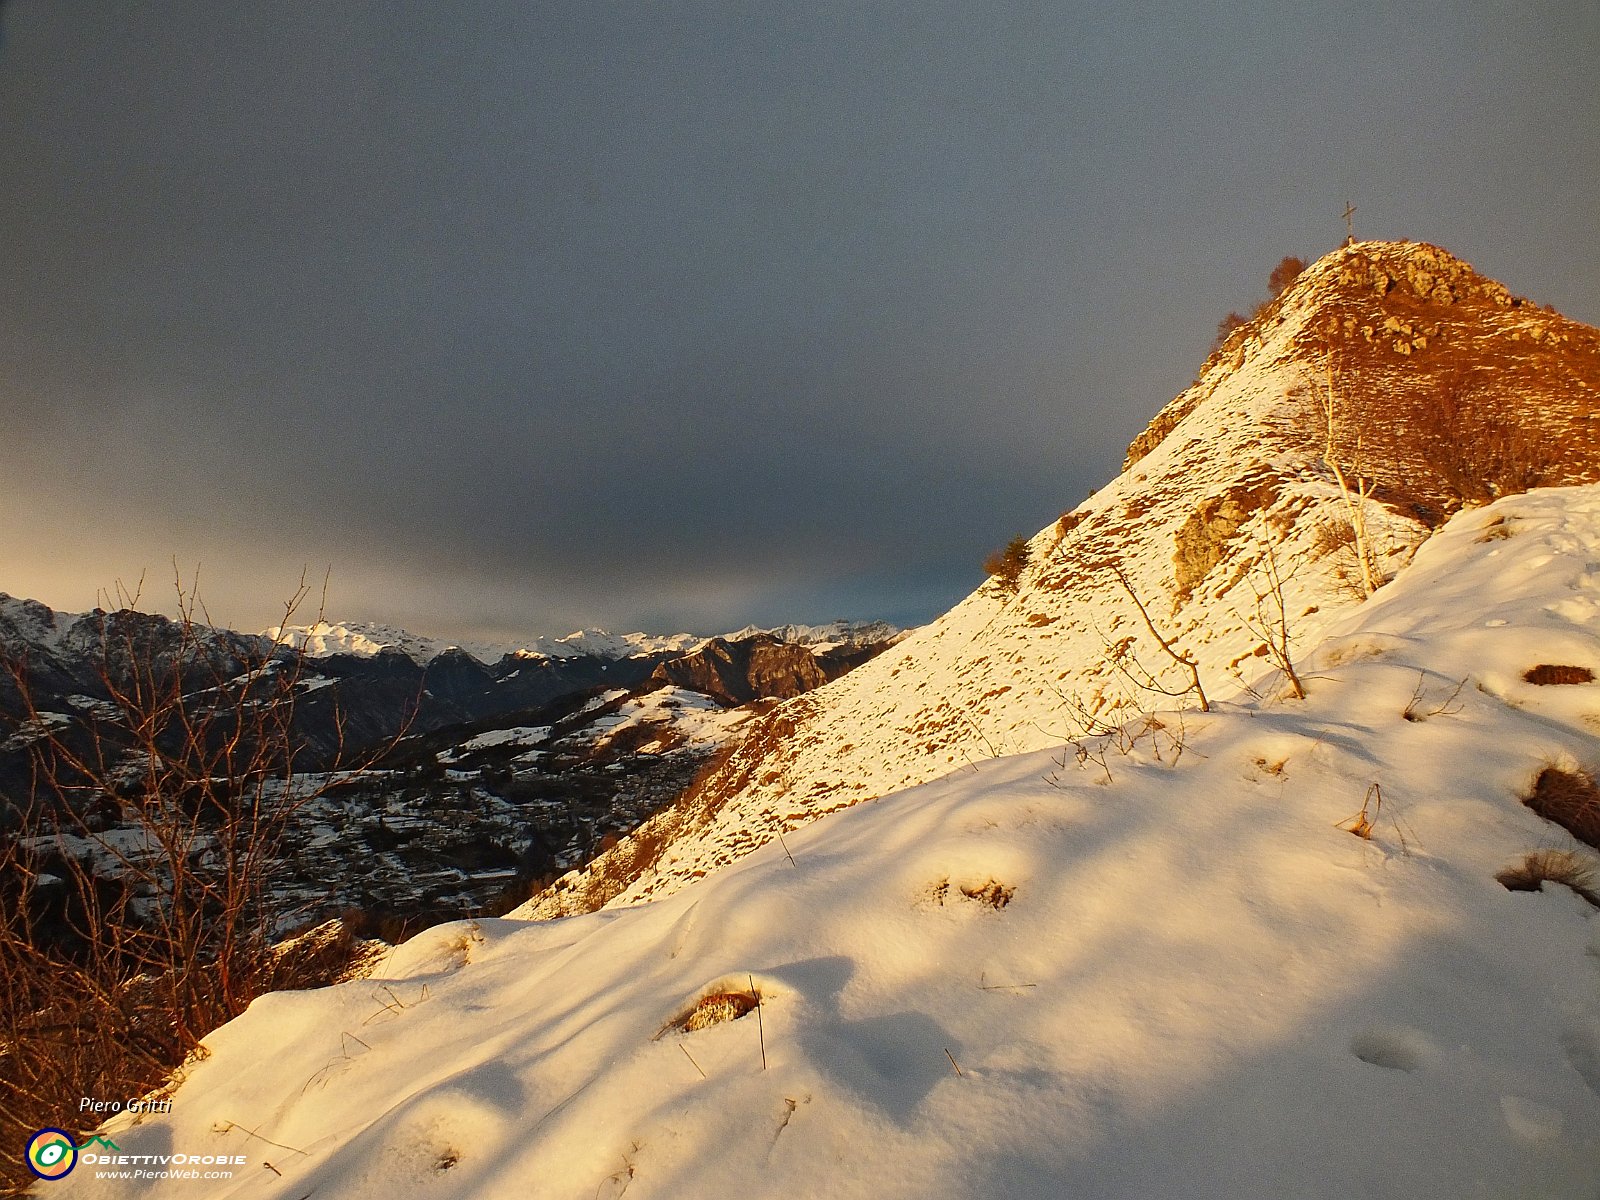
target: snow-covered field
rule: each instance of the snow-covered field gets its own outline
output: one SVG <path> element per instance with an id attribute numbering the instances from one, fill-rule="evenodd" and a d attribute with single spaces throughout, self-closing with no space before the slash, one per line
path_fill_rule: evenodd
<path id="1" fill-rule="evenodd" d="M 247 1154 L 231 1182 L 114 1182 L 82 1164 L 58 1189 L 62 1194 L 301 1197 L 1001 1197 L 1394 1198 L 1553 1197 L 1592 1200 L 1600 1191 L 1600 915 L 1564 886 L 1513 894 L 1494 875 L 1530 851 L 1574 844 L 1518 802 L 1543 768 L 1599 766 L 1600 683 L 1537 687 L 1522 676 L 1539 663 L 1600 668 L 1600 487 L 1540 491 L 1457 516 L 1374 598 L 1340 617 L 1303 656 L 1309 699 L 1225 699 L 1212 713 L 1156 714 L 1103 741 L 975 761 L 936 781 L 832 814 L 655 903 L 550 922 L 490 921 L 441 925 L 395 950 L 371 978 L 316 992 L 271 994 L 206 1039 L 209 1056 L 189 1068 L 168 1116 L 113 1120 L 105 1129 L 125 1154 Z M 672 1027 L 704 995 L 756 990 L 759 1009 L 691 1034 Z M 1366 800 L 1372 839 L 1348 831 Z"/>

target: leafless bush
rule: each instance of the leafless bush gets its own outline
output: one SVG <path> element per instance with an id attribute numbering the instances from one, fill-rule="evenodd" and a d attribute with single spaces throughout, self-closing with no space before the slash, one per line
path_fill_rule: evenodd
<path id="1" fill-rule="evenodd" d="M 1365 841 L 1373 841 L 1381 818 L 1387 818 L 1403 855 L 1409 855 L 1411 842 L 1416 840 L 1415 832 L 1399 815 L 1393 803 L 1389 802 L 1389 810 L 1385 812 L 1386 801 L 1380 783 L 1374 781 L 1368 785 L 1360 811 L 1335 824 Z M 1411 834 L 1410 840 L 1406 837 L 1408 830 Z"/>
<path id="2" fill-rule="evenodd" d="M 1234 331 L 1261 317 L 1272 304 L 1299 276 L 1306 268 L 1306 263 L 1297 256 L 1285 256 L 1273 269 L 1268 278 L 1268 297 L 1257 305 L 1248 316 L 1235 311 L 1229 313 L 1220 321 L 1211 349 L 1214 353 L 1222 348 Z"/>
<path id="3" fill-rule="evenodd" d="M 147 636 L 150 626 L 125 614 L 107 614 L 102 624 L 100 682 L 108 699 L 85 738 L 44 719 L 34 705 L 25 662 L 7 664 L 23 706 L 22 723 L 40 732 L 31 745 L 34 785 L 0 838 L 0 1142 L 20 1145 L 34 1128 L 74 1124 L 78 1096 L 127 1097 L 161 1086 L 208 1033 L 283 979 L 304 983 L 341 966 L 349 946 L 327 938 L 319 954 L 286 958 L 271 949 L 286 920 L 268 885 L 290 818 L 326 784 L 296 776 L 292 716 L 302 659 L 276 645 L 243 660 L 197 620 L 198 601 L 179 583 L 177 620 L 162 650 Z M 284 626 L 307 594 L 304 585 L 286 607 Z"/>
<path id="4" fill-rule="evenodd" d="M 1146 627 L 1164 654 L 1187 673 L 1189 681 L 1186 687 L 1173 691 L 1160 684 L 1152 672 L 1143 671 L 1144 678 L 1134 680 L 1144 689 L 1179 698 L 1192 693 L 1197 697 L 1201 711 L 1210 712 L 1210 706 L 1201 678 L 1197 659 L 1191 654 L 1181 654 L 1157 628 L 1144 603 L 1137 594 L 1121 567 L 1113 563 L 1108 568 L 1132 601 Z M 1132 641 L 1126 639 L 1108 649 L 1113 663 L 1123 670 L 1138 668 L 1137 659 L 1131 655 Z"/>
<path id="5" fill-rule="evenodd" d="M 1056 692 L 1077 731 L 1044 781 L 1058 789 L 1069 758 L 1074 760 L 1079 768 L 1098 767 L 1107 785 L 1114 781 L 1110 766 L 1112 757 L 1127 757 L 1142 749 L 1147 750 L 1156 761 L 1176 764 L 1187 748 L 1187 730 L 1182 709 L 1168 715 L 1166 720 L 1152 713 L 1140 713 L 1129 700 L 1120 699 L 1108 705 L 1096 703 L 1093 707 L 1076 694 L 1066 695 Z"/>
<path id="6" fill-rule="evenodd" d="M 1420 406 L 1408 425 L 1415 452 L 1436 473 L 1442 484 L 1462 501 L 1484 503 L 1505 495 L 1526 492 L 1548 481 L 1556 472 L 1562 452 L 1534 424 L 1535 413 L 1517 408 L 1496 396 L 1494 381 L 1480 374 L 1461 372 L 1445 377 L 1431 403 Z"/>
<path id="7" fill-rule="evenodd" d="M 1029 548 L 1027 539 L 1019 536 L 1010 541 L 1005 547 L 989 556 L 983 564 L 984 570 L 1004 590 L 1015 593 L 1018 589 L 1021 576 L 1029 562 Z"/>
<path id="8" fill-rule="evenodd" d="M 1464 707 L 1459 697 L 1466 685 L 1467 677 L 1463 677 L 1448 694 L 1439 693 L 1432 696 L 1427 695 L 1427 673 L 1419 669 L 1417 683 L 1410 699 L 1402 714 L 1405 720 L 1412 722 L 1422 722 L 1438 716 L 1457 715 Z"/>
<path id="9" fill-rule="evenodd" d="M 1210 349 L 1214 353 L 1221 349 L 1235 331 L 1248 323 L 1250 318 L 1231 310 L 1218 324 L 1216 334 Z"/>
<path id="10" fill-rule="evenodd" d="M 1293 659 L 1292 650 L 1293 636 L 1289 625 L 1285 595 L 1285 577 L 1279 565 L 1274 545 L 1269 541 L 1260 562 L 1261 570 L 1258 577 L 1252 579 L 1251 585 L 1255 600 L 1254 616 L 1245 620 L 1246 627 L 1263 639 L 1269 661 L 1283 674 L 1292 695 L 1299 700 L 1307 697 L 1304 686 Z"/>
<path id="11" fill-rule="evenodd" d="M 1283 293 L 1305 270 L 1307 265 L 1305 261 L 1295 256 L 1285 256 L 1274 268 L 1269 276 L 1268 288 L 1271 296 L 1275 298 Z"/>
<path id="12" fill-rule="evenodd" d="M 1314 540 L 1315 550 L 1319 556 L 1327 556 L 1349 550 L 1354 546 L 1356 538 L 1354 528 L 1348 519 L 1325 519 L 1317 524 Z"/>

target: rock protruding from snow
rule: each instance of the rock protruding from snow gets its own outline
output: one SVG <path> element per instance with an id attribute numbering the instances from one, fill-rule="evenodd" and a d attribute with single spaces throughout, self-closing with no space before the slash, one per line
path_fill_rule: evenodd
<path id="1" fill-rule="evenodd" d="M 882 642 L 825 641 L 806 644 L 783 640 L 769 633 L 758 633 L 736 638 L 712 638 L 692 652 L 657 665 L 652 680 L 695 690 L 731 706 L 765 698 L 787 699 L 807 693 L 866 661 L 890 644 L 890 638 Z"/>

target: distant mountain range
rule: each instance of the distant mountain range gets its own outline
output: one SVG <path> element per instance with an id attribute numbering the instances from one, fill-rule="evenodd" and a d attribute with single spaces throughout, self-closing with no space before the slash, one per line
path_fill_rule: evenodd
<path id="1" fill-rule="evenodd" d="M 253 634 L 212 627 L 185 628 L 166 617 L 133 611 L 62 614 L 41 603 L 0 593 L 0 657 L 19 666 L 27 696 L 9 672 L 0 672 L 0 716 L 17 725 L 35 711 L 59 730 L 76 730 L 110 698 L 110 686 L 129 679 L 142 667 L 181 667 L 190 677 L 185 686 L 199 689 L 242 673 L 251 661 L 301 652 L 294 719 L 306 768 L 328 765 L 336 755 L 359 753 L 403 732 L 414 736 L 453 726 L 492 727 L 495 721 L 596 689 L 631 690 L 648 684 L 657 668 L 689 655 L 691 664 L 648 686 L 675 683 L 688 688 L 711 678 L 694 657 L 702 648 L 758 641 L 768 648 L 758 657 L 774 680 L 772 645 L 789 656 L 791 677 L 774 693 L 758 678 L 733 679 L 725 669 L 705 693 L 730 706 L 764 695 L 797 695 L 795 678 L 822 683 L 903 634 L 883 622 L 839 621 L 820 626 L 790 625 L 771 631 L 748 629 L 710 640 L 693 634 L 612 634 L 596 629 L 504 646 L 462 646 L 386 625 L 326 622 Z M 27 739 L 0 726 L 0 796 L 19 797 L 31 784 Z"/>
<path id="2" fill-rule="evenodd" d="M 301 747 L 297 768 L 314 773 L 357 762 L 382 747 L 380 764 L 301 814 L 293 838 L 298 850 L 274 869 L 273 886 L 290 908 L 321 914 L 357 909 L 397 921 L 481 911 L 504 893 L 525 899 L 530 883 L 586 862 L 600 843 L 626 833 L 683 791 L 708 756 L 769 705 L 835 679 L 904 635 L 881 621 L 741 630 L 714 638 L 591 630 L 506 646 L 459 646 L 385 625 L 326 623 L 254 634 L 181 623 L 139 611 L 60 613 L 39 602 L 0 594 L 0 657 L 18 672 L 0 671 L 0 829 L 35 797 L 37 760 L 56 741 L 80 761 L 132 764 L 138 757 L 113 694 L 176 671 L 186 694 L 204 697 L 234 685 L 265 659 L 293 672 L 292 734 Z M 117 806 L 88 788 L 83 800 L 114 833 L 120 819 Z"/>
<path id="3" fill-rule="evenodd" d="M 449 650 L 459 650 L 487 665 L 507 659 L 566 659 L 590 657 L 609 661 L 694 651 L 712 639 L 691 633 L 655 634 L 636 632 L 617 635 L 601 629 L 583 629 L 560 637 L 542 636 L 514 643 L 450 642 L 382 624 L 317 622 L 311 625 L 271 627 L 262 635 L 317 658 L 345 654 L 369 658 L 390 649 L 404 654 L 422 666 Z M 823 625 L 788 624 L 768 629 L 749 624 L 736 632 L 714 635 L 724 642 L 739 642 L 763 633 L 783 642 L 824 650 L 836 646 L 862 646 L 890 641 L 904 631 L 885 622 L 837 620 Z"/>

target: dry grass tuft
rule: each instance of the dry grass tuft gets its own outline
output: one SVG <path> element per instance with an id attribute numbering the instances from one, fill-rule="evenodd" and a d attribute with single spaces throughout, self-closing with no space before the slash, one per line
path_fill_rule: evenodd
<path id="1" fill-rule="evenodd" d="M 1537 892 L 1545 882 L 1562 884 L 1599 909 L 1600 897 L 1596 890 L 1598 881 L 1595 865 L 1575 852 L 1564 850 L 1540 850 L 1526 855 L 1522 861 L 1506 868 L 1495 877 L 1507 890 Z"/>
<path id="2" fill-rule="evenodd" d="M 760 994 L 753 992 L 714 992 L 700 999 L 688 1013 L 673 1023 L 674 1027 L 691 1032 L 741 1018 L 760 1007 Z"/>
<path id="3" fill-rule="evenodd" d="M 313 989 L 361 977 L 374 966 L 387 948 L 382 942 L 357 938 L 342 918 L 335 918 L 271 948 L 268 987 L 273 991 Z"/>
<path id="4" fill-rule="evenodd" d="M 1589 846 L 1600 849 L 1600 790 L 1590 776 L 1583 772 L 1550 767 L 1540 772 L 1530 795 L 1522 802 L 1540 816 L 1555 823 Z"/>
<path id="5" fill-rule="evenodd" d="M 1525 681 L 1538 685 L 1573 685 L 1593 682 L 1595 677 L 1593 671 L 1588 667 L 1569 665 L 1539 664 L 1526 671 L 1523 677 Z"/>
<path id="6" fill-rule="evenodd" d="M 1005 908 L 1014 894 L 1015 888 L 991 879 L 981 885 L 962 885 L 959 890 L 962 895 L 968 899 L 977 901 L 997 910 Z"/>

